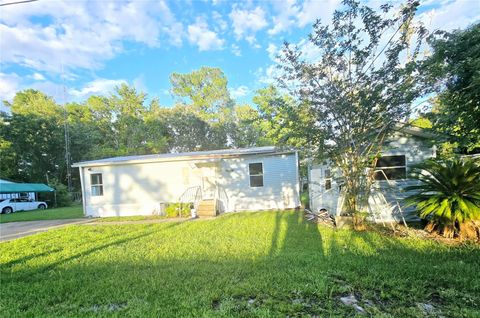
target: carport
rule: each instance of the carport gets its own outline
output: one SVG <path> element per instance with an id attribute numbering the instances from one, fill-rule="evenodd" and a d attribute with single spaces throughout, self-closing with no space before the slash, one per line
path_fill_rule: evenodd
<path id="1" fill-rule="evenodd" d="M 35 193 L 36 198 L 37 200 L 37 194 L 41 192 L 54 192 L 55 207 L 56 205 L 56 194 L 54 189 L 44 184 L 38 183 L 15 183 L 0 183 L 0 194 L 18 194 L 18 197 L 20 197 L 22 193 Z"/>

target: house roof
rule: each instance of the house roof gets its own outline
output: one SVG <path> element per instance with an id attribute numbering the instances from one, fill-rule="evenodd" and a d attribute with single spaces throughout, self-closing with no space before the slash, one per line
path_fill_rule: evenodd
<path id="1" fill-rule="evenodd" d="M 39 183 L 0 183 L 0 193 L 21 193 L 26 192 L 24 193 L 33 192 L 52 192 L 55 190 L 52 188 L 47 186 L 47 185 Z"/>
<path id="2" fill-rule="evenodd" d="M 431 132 L 421 128 L 413 126 L 407 123 L 397 123 L 395 126 L 395 130 L 401 132 L 409 134 L 415 136 L 425 138 L 433 138 L 438 137 L 437 135 Z"/>
<path id="3" fill-rule="evenodd" d="M 149 155 L 129 156 L 117 157 L 74 163 L 71 167 L 99 166 L 121 164 L 142 163 L 151 162 L 172 161 L 191 160 L 214 159 L 236 157 L 247 155 L 266 154 L 271 154 L 290 153 L 294 151 L 282 151 L 273 146 L 267 146 L 265 147 L 259 147 L 236 149 L 227 149 L 207 151 L 176 153 L 154 154 Z"/>

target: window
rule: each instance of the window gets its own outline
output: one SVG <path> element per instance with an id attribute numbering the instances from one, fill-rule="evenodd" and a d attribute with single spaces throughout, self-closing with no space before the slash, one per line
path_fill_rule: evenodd
<path id="1" fill-rule="evenodd" d="M 103 196 L 103 185 L 102 174 L 100 173 L 90 174 L 91 184 L 91 195 L 94 196 Z"/>
<path id="2" fill-rule="evenodd" d="M 376 171 L 374 175 L 375 180 L 386 180 L 385 176 L 390 180 L 397 180 L 406 178 L 406 160 L 405 155 L 395 155 L 393 156 L 384 156 L 378 159 L 376 166 L 376 170 L 382 170 L 380 171 Z"/>
<path id="3" fill-rule="evenodd" d="M 330 169 L 326 169 L 324 170 L 325 184 L 325 190 L 330 190 L 332 188 L 332 184 L 331 173 Z"/>
<path id="4" fill-rule="evenodd" d="M 263 182 L 263 164 L 261 163 L 252 163 L 248 165 L 250 166 L 249 167 L 250 187 L 263 187 L 264 183 Z"/>
<path id="5" fill-rule="evenodd" d="M 330 190 L 332 188 L 331 179 L 326 179 L 325 182 L 325 190 Z"/>

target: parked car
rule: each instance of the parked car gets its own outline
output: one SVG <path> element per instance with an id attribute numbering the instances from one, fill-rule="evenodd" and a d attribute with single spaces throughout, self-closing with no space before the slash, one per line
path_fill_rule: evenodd
<path id="1" fill-rule="evenodd" d="M 37 201 L 27 198 L 13 198 L 11 199 L 6 199 L 0 200 L 0 209 L 1 213 L 8 214 L 13 212 L 40 209 L 47 209 L 47 202 Z"/>

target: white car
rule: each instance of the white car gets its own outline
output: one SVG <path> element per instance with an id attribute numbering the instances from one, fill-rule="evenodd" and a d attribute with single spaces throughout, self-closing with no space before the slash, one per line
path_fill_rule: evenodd
<path id="1" fill-rule="evenodd" d="M 37 201 L 27 198 L 14 198 L 10 199 L 0 199 L 0 209 L 1 213 L 8 214 L 13 212 L 40 209 L 46 209 L 47 205 L 45 202 Z"/>

